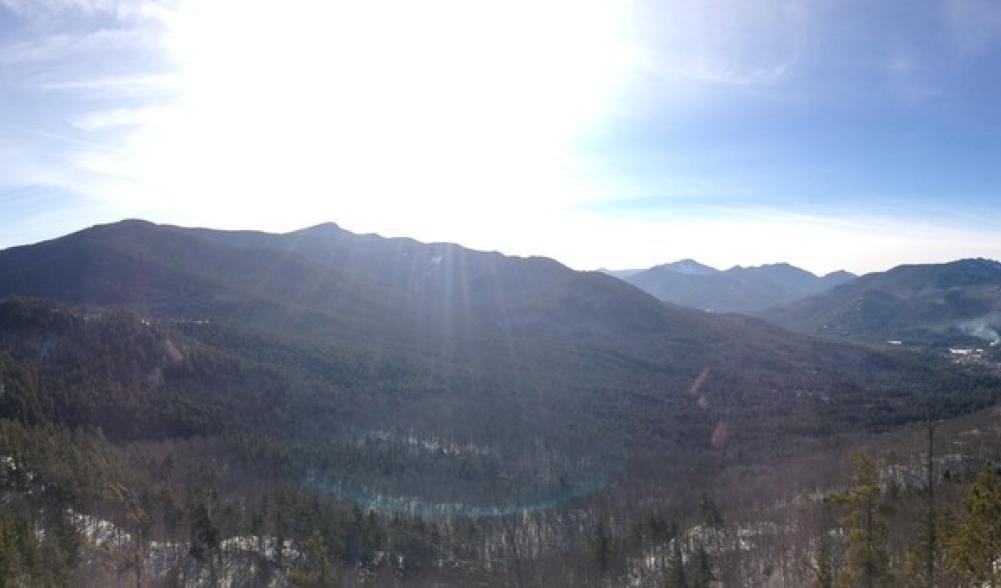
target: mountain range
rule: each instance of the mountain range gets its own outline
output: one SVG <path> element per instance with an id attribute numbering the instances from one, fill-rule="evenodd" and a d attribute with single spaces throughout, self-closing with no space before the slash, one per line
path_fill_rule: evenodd
<path id="1" fill-rule="evenodd" d="M 850 281 L 857 276 L 841 270 L 821 277 L 786 263 L 780 263 L 751 267 L 738 266 L 722 271 L 689 259 L 679 261 L 656 266 L 643 270 L 606 271 L 608 273 L 626 281 L 663 301 L 716 312 L 752 312 L 788 303 Z"/>
<path id="2" fill-rule="evenodd" d="M 150 541 L 108 547 L 87 569 L 102 575 L 94 585 L 122 585 L 121 570 L 137 572 L 127 585 L 143 585 L 142 574 L 183 585 L 208 585 L 220 573 L 237 585 L 265 585 L 286 573 L 307 571 L 327 552 L 345 575 L 383 573 L 386 586 L 403 578 L 415 585 L 598 585 L 585 580 L 610 553 L 638 555 L 671 539 L 669 520 L 713 514 L 712 496 L 759 500 L 768 513 L 777 499 L 838 478 L 825 452 L 846 449 L 862 435 L 898 432 L 933 415 L 943 418 L 976 413 L 1001 399 L 1001 376 L 978 364 L 957 364 L 941 353 L 847 341 L 850 332 L 828 333 L 789 321 L 796 333 L 757 317 L 700 310 L 661 301 L 626 282 L 600 272 L 577 272 L 551 259 L 511 257 L 455 245 L 355 234 L 330 223 L 282 234 L 185 228 L 133 220 L 94 227 L 53 240 L 0 251 L 0 500 L 15 507 L 0 513 L 26 546 L 38 527 L 66 544 L 41 550 L 64 569 L 74 565 L 55 556 L 77 544 L 67 523 L 96 520 L 79 535 L 98 538 L 101 528 L 117 528 Z M 935 267 L 895 282 L 900 305 L 944 291 L 949 299 L 990 301 L 997 263 L 982 261 Z M 678 276 L 769 275 L 785 285 L 811 281 L 789 266 L 713 271 L 692 261 L 674 266 Z M 820 313 L 834 294 L 877 279 L 867 275 L 812 298 Z M 756 564 L 727 572 L 732 577 L 771 575 Z M 957 318 L 981 315 L 956 304 Z M 805 471 L 803 487 L 784 473 Z M 756 552 L 761 562 L 774 558 L 768 549 Z M 523 582 L 526 568 L 540 581 Z"/>
<path id="3" fill-rule="evenodd" d="M 997 344 L 1001 337 L 1001 262 L 985 259 L 966 259 L 948 263 L 936 264 L 903 265 L 884 272 L 869 274 L 816 295 L 763 311 L 759 315 L 785 327 L 807 333 L 871 341 L 898 341 L 905 344 L 980 345 Z"/>
<path id="4" fill-rule="evenodd" d="M 915 398 L 945 380 L 966 377 L 946 367 L 940 372 L 906 354 L 884 352 L 797 335 L 744 315 L 717 315 L 661 302 L 626 283 L 598 272 L 577 272 L 546 258 L 517 258 L 445 244 L 353 234 L 331 223 L 285 234 L 180 228 L 136 220 L 95 227 L 51 241 L 0 251 L 0 296 L 43 297 L 82 307 L 119 308 L 160 321 L 188 341 L 254 362 L 284 355 L 309 364 L 319 389 L 329 385 L 347 400 L 337 408 L 335 422 L 302 423 L 302 431 L 351 426 L 351 430 L 409 429 L 484 446 L 511 443 L 528 452 L 527 438 L 577 460 L 583 447 L 615 464 L 685 446 L 710 450 L 715 428 L 726 422 L 727 437 L 738 445 L 778 442 L 782 435 L 814 436 L 789 414 L 823 420 L 832 431 L 885 424 L 856 418 L 872 405 L 894 406 L 895 420 L 920 416 Z M 818 281 L 787 265 L 735 269 L 717 274 L 801 285 Z M 593 430 L 605 431 L 600 451 L 588 440 Z M 972 383 L 954 385 L 958 391 L 978 388 Z M 783 407 L 781 420 L 773 410 L 778 401 Z"/>

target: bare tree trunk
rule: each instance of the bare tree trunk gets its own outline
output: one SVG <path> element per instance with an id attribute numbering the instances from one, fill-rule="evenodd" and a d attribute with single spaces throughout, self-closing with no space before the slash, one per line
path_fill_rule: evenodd
<path id="1" fill-rule="evenodd" d="M 928 588 L 935 588 L 935 571 L 936 541 L 934 487 L 935 480 L 934 475 L 934 421 L 929 416 L 928 426 L 927 487 L 927 572 Z"/>

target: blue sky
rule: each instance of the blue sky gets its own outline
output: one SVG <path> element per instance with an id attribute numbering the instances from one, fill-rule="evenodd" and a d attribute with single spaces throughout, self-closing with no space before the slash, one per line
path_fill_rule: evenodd
<path id="1" fill-rule="evenodd" d="M 473 2 L 453 0 L 348 2 L 199 0 L 0 0 L 0 246 L 18 245 L 124 217 L 225 228 L 291 229 L 332 219 L 352 230 L 448 241 L 520 255 L 547 254 L 578 268 L 640 267 L 690 256 L 720 267 L 786 260 L 817 272 L 879 270 L 898 264 L 1001 254 L 1001 3 L 988 0 L 857 1 L 685 0 L 616 2 L 591 0 Z"/>

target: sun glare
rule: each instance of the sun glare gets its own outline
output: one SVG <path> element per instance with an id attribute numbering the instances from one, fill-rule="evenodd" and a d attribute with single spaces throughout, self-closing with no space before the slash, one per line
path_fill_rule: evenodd
<path id="1" fill-rule="evenodd" d="M 590 1 L 475 3 L 447 0 L 424 2 L 314 2 L 302 0 L 275 6 L 236 1 L 188 2 L 168 19 L 167 49 L 184 74 L 177 102 L 149 111 L 130 140 L 124 155 L 90 164 L 131 178 L 123 190 L 134 195 L 135 181 L 177 209 L 214 207 L 227 213 L 227 222 L 245 223 L 277 197 L 288 205 L 288 212 L 269 219 L 272 224 L 291 227 L 322 215 L 375 230 L 434 234 L 434 214 L 484 213 L 517 216 L 521 206 L 531 205 L 537 214 L 582 196 L 582 186 L 574 180 L 573 144 L 578 135 L 599 122 L 611 89 L 629 65 L 630 53 L 623 43 L 621 6 L 610 2 Z M 387 220 L 387 207 L 397 212 Z"/>

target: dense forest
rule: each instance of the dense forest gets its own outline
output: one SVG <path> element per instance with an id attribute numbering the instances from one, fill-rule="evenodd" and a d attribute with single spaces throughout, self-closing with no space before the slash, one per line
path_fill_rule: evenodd
<path id="1" fill-rule="evenodd" d="M 761 486 L 760 479 L 795 480 L 800 463 L 749 453 L 743 459 L 759 467 L 738 474 L 721 452 L 699 451 L 684 474 L 685 491 L 639 475 L 581 482 L 564 454 L 529 461 L 500 459 L 487 448 L 430 438 L 405 438 L 388 430 L 379 435 L 321 435 L 304 427 L 320 418 L 335 424 L 343 397 L 320 393 L 309 375 L 330 367 L 310 353 L 216 326 L 161 322 L 121 310 L 70 307 L 37 299 L 13 299 L 0 303 L 0 442 L 2 497 L 0 556 L 8 585 L 422 585 L 426 583 L 541 586 L 546 585 L 837 585 L 902 585 L 925 586 L 928 572 L 936 574 L 935 586 L 966 586 L 984 574 L 998 544 L 980 540 L 998 521 L 1001 493 L 989 458 L 997 454 L 1001 430 L 967 426 L 951 433 L 953 447 L 972 432 L 980 443 L 936 458 L 933 478 L 921 478 L 920 450 L 887 462 L 863 453 L 849 459 L 847 442 L 839 460 L 824 457 L 825 477 Z M 418 381 L 389 369 L 387 381 Z M 356 385 L 351 375 L 338 372 L 344 386 Z M 917 524 L 930 511 L 934 525 Z M 928 503 L 928 487 L 935 487 L 935 502 Z M 933 553 L 934 571 L 927 567 L 927 553 Z"/>
<path id="2" fill-rule="evenodd" d="M 578 498 L 561 505 L 476 516 L 423 516 L 369 507 L 331 495 L 282 472 L 261 471 L 259 461 L 241 462 L 234 456 L 250 456 L 254 448 L 235 439 L 192 438 L 121 444 L 107 439 L 100 429 L 0 420 L 0 557 L 4 586 L 120 585 L 397 586 L 402 585 L 623 586 L 982 586 L 999 581 L 996 563 L 1001 556 L 1001 472 L 985 455 L 998 455 L 999 428 L 964 430 L 988 437 L 958 453 L 938 455 L 935 444 L 924 455 L 896 456 L 897 462 L 865 452 L 853 452 L 836 484 L 809 492 L 748 497 L 731 486 L 705 486 L 693 502 L 681 503 L 666 497 L 635 506 L 612 494 Z M 19 379 L 5 370 L 5 387 Z"/>

